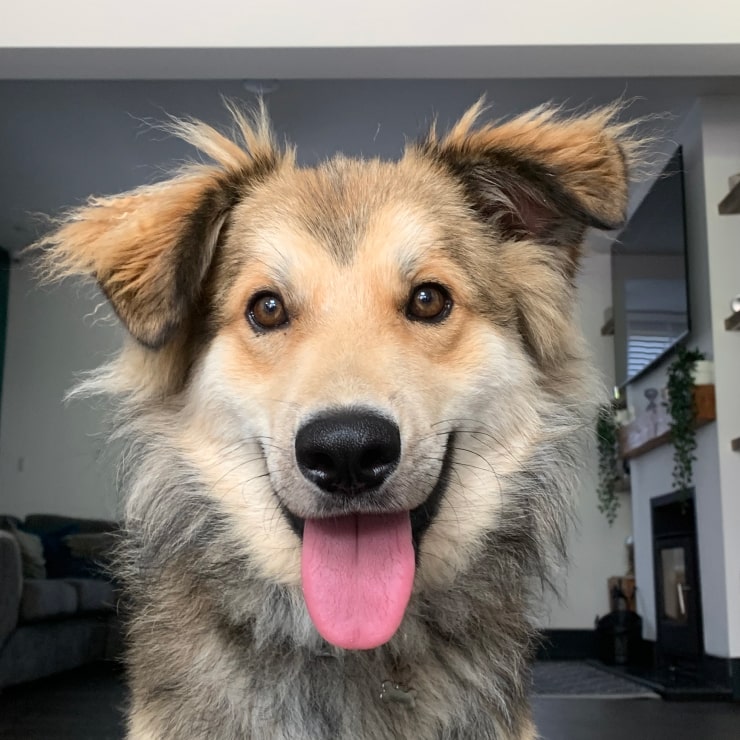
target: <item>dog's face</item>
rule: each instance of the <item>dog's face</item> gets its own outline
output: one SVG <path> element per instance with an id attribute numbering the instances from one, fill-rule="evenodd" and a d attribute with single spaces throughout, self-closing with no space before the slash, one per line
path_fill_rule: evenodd
<path id="1" fill-rule="evenodd" d="M 517 331 L 510 277 L 474 215 L 470 213 L 451 179 L 447 182 L 418 160 L 389 164 L 337 161 L 317 171 L 297 171 L 270 181 L 235 210 L 223 248 L 230 256 L 217 271 L 213 281 L 224 288 L 215 313 L 216 335 L 204 355 L 190 393 L 222 403 L 250 439 L 258 440 L 269 471 L 274 502 L 301 519 L 360 512 L 411 510 L 423 505 L 439 480 L 453 432 L 488 432 L 506 445 L 486 444 L 490 465 L 505 472 L 532 432 L 533 409 L 506 399 L 512 389 L 526 399 L 533 394 L 534 369 Z M 276 215 L 270 204 L 283 204 Z"/>
<path id="2" fill-rule="evenodd" d="M 228 255 L 212 279 L 222 292 L 214 320 L 217 329 L 188 390 L 194 417 L 219 419 L 218 424 L 191 433 L 200 469 L 211 468 L 211 488 L 225 498 L 244 532 L 244 538 L 271 577 L 299 584 L 304 521 L 340 515 L 411 511 L 412 538 L 420 552 L 417 584 L 448 579 L 496 516 L 500 501 L 500 481 L 525 455 L 538 430 L 536 370 L 517 329 L 512 281 L 502 244 L 491 239 L 465 203 L 453 178 L 441 177 L 426 161 L 411 157 L 398 164 L 335 162 L 318 171 L 300 171 L 273 178 L 235 209 L 222 247 Z M 210 436 L 213 446 L 204 454 L 202 444 Z"/>
<path id="3" fill-rule="evenodd" d="M 321 634 L 342 647 L 370 647 L 388 640 L 398 626 L 411 590 L 448 584 L 480 548 L 506 505 L 507 479 L 522 468 L 545 433 L 544 419 L 558 403 L 558 389 L 579 383 L 578 342 L 571 323 L 572 279 L 586 226 L 614 226 L 627 202 L 624 154 L 604 113 L 560 124 L 546 111 L 499 126 L 472 130 L 473 111 L 441 142 L 434 134 L 395 163 L 335 159 L 316 169 L 298 169 L 289 153 L 278 154 L 267 138 L 252 141 L 252 156 L 198 123 L 185 132 L 223 166 L 198 170 L 163 185 L 103 202 L 81 212 L 49 239 L 64 270 L 90 268 L 138 344 L 126 351 L 123 367 L 134 396 L 149 388 L 148 402 L 166 405 L 176 417 L 171 441 L 202 477 L 203 491 L 227 511 L 250 556 L 266 578 L 291 586 L 302 583 L 308 608 Z"/>

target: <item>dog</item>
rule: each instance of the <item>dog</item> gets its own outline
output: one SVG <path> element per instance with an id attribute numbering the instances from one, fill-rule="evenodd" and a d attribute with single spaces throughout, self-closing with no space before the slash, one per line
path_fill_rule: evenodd
<path id="1" fill-rule="evenodd" d="M 554 563 L 561 563 L 574 490 L 602 394 L 573 318 L 576 273 L 587 228 L 616 229 L 624 219 L 635 143 L 616 106 L 569 116 L 547 105 L 505 121 L 485 122 L 480 101 L 443 135 L 434 125 L 395 162 L 336 157 L 310 169 L 297 164 L 294 147 L 276 142 L 263 106 L 251 113 L 229 104 L 235 130 L 229 136 L 198 120 L 174 120 L 169 127 L 210 161 L 185 167 L 164 181 L 113 197 L 96 198 L 62 217 L 40 242 L 42 273 L 47 280 L 85 274 L 96 281 L 128 333 L 121 354 L 83 383 L 82 393 L 105 393 L 113 401 L 115 436 L 123 440 L 123 540 L 116 567 L 128 607 L 129 739 L 315 739 L 532 740 L 536 735 L 527 696 L 536 634 L 531 615 Z"/>

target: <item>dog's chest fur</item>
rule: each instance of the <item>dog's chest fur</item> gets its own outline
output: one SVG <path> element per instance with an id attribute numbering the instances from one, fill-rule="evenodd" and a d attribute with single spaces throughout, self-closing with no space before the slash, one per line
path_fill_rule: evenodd
<path id="1" fill-rule="evenodd" d="M 466 569 L 446 589 L 426 589 L 412 598 L 400 630 L 387 645 L 367 652 L 343 651 L 330 646 L 319 637 L 308 616 L 300 589 L 266 582 L 244 551 L 230 519 L 200 485 L 197 472 L 186 465 L 173 448 L 138 435 L 134 449 L 139 464 L 128 473 L 127 534 L 122 546 L 117 569 L 128 596 L 130 651 L 127 657 L 132 694 L 130 738 L 183 738 L 279 740 L 317 738 L 435 740 L 482 738 L 493 740 L 527 740 L 534 737 L 527 700 L 533 632 L 528 616 L 540 592 L 536 582 L 545 575 L 573 483 L 574 461 L 589 431 L 573 408 L 559 418 L 565 432 L 542 444 L 526 469 L 502 481 L 508 492 L 496 528 L 490 531 Z M 382 700 L 383 683 L 399 684 L 401 701 Z M 413 690 L 414 707 L 403 699 Z"/>
<path id="2" fill-rule="evenodd" d="M 500 611 L 462 597 L 460 592 L 439 594 L 436 603 L 413 601 L 401 631 L 388 646 L 368 652 L 344 652 L 326 645 L 316 635 L 299 601 L 278 590 L 256 588 L 248 595 L 249 604 L 236 604 L 230 616 L 218 612 L 224 607 L 199 597 L 176 596 L 168 585 L 168 594 L 149 606 L 135 622 L 130 664 L 138 698 L 146 707 L 133 713 L 139 722 L 156 716 L 155 737 L 210 738 L 217 727 L 219 740 L 242 738 L 285 740 L 289 738 L 353 738 L 449 740 L 453 738 L 519 738 L 526 716 L 513 716 L 526 691 L 528 674 L 524 662 L 530 640 L 526 627 L 514 632 L 500 623 Z M 239 607 L 254 609 L 252 619 L 242 624 Z"/>

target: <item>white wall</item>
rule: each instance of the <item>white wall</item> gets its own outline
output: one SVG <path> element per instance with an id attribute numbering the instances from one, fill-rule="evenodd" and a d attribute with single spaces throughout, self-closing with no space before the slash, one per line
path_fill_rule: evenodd
<path id="1" fill-rule="evenodd" d="M 607 580 L 610 576 L 625 574 L 628 568 L 625 541 L 632 528 L 632 502 L 629 494 L 618 494 L 621 504 L 617 518 L 611 527 L 599 509 L 596 493 L 598 461 L 595 445 L 588 455 L 587 470 L 575 495 L 577 502 L 578 527 L 569 536 L 569 566 L 560 579 L 561 600 L 548 593 L 542 626 L 553 629 L 591 629 L 597 615 L 602 616 L 609 611 Z M 602 337 L 600 333 L 605 308 L 611 305 L 611 271 L 610 254 L 592 254 L 586 257 L 578 284 L 579 292 L 578 316 L 581 327 L 590 347 L 597 370 L 603 377 L 605 386 L 610 389 L 614 383 L 614 341 L 612 337 Z"/>
<path id="2" fill-rule="evenodd" d="M 246 3 L 242 0 L 180 1 L 174 13 L 171 0 L 130 0 L 124 4 L 92 0 L 30 0 L 0 4 L 0 74 L 6 78 L 167 79 L 180 78 L 309 77 L 490 77 L 634 75 L 703 75 L 738 74 L 737 6 L 726 0 L 708 0 L 700 4 L 685 4 L 678 13 L 670 0 L 623 0 L 618 5 L 596 6 L 588 0 L 532 0 L 526 3 L 500 3 L 460 0 L 443 12 L 425 0 L 378 0 L 372 3 L 355 3 L 344 0 L 280 0 Z"/>
<path id="3" fill-rule="evenodd" d="M 717 517 L 721 520 L 723 535 L 726 612 L 723 616 L 728 626 L 728 651 L 720 654 L 740 658 L 740 454 L 731 450 L 730 439 L 740 436 L 740 337 L 737 333 L 724 331 L 724 318 L 730 314 L 730 298 L 740 292 L 740 216 L 719 216 L 716 205 L 727 193 L 729 176 L 740 172 L 740 97 L 729 98 L 707 98 L 702 101 L 705 193 L 711 301 L 710 305 L 716 377 L 717 411 L 716 429 L 718 444 L 721 500 Z"/>
<path id="4" fill-rule="evenodd" d="M 740 434 L 740 394 L 736 386 L 740 364 L 740 342 L 737 335 L 724 331 L 724 318 L 730 313 L 729 300 L 740 288 L 740 217 L 718 216 L 717 205 L 727 191 L 727 176 L 740 171 L 740 99 L 706 98 L 697 103 L 677 135 L 684 154 L 692 332 L 689 345 L 698 347 L 715 361 L 717 408 L 717 422 L 699 430 L 694 475 L 705 650 L 712 655 L 731 658 L 740 655 L 740 537 L 736 534 L 740 518 L 739 484 L 740 478 L 740 455 L 732 452 L 728 440 Z M 639 610 L 644 620 L 644 637 L 655 640 L 656 630 L 650 499 L 672 491 L 672 447 L 666 445 L 632 461 L 633 518 Z M 664 387 L 666 363 L 628 388 L 630 403 L 638 410 L 645 409 L 644 389 Z"/>
<path id="5" fill-rule="evenodd" d="M 106 448 L 102 423 L 102 409 L 88 402 L 74 401 L 65 406 L 63 399 L 79 372 L 97 367 L 120 343 L 120 330 L 110 321 L 102 321 L 105 309 L 93 315 L 102 298 L 89 287 L 81 290 L 70 283 L 55 289 L 38 289 L 29 268 L 14 265 L 11 271 L 0 434 L 0 512 L 22 516 L 29 513 L 53 513 L 92 517 L 109 517 L 115 514 L 114 461 L 101 454 Z"/>

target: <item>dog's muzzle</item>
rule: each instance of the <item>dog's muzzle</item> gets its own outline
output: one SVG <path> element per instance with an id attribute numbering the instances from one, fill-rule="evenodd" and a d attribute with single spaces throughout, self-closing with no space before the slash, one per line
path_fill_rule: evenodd
<path id="1" fill-rule="evenodd" d="M 314 417 L 300 427 L 295 438 L 295 460 L 302 476 L 318 489 L 317 496 L 333 513 L 300 519 L 281 502 L 281 509 L 301 540 L 301 583 L 307 610 L 319 633 L 330 643 L 343 649 L 372 649 L 390 640 L 399 627 L 412 594 L 420 540 L 436 514 L 448 483 L 453 453 L 453 434 L 449 435 L 438 479 L 422 504 L 413 509 L 398 507 L 398 501 L 393 501 L 393 475 L 400 463 L 402 447 L 399 427 L 395 422 L 371 409 L 342 407 Z"/>

